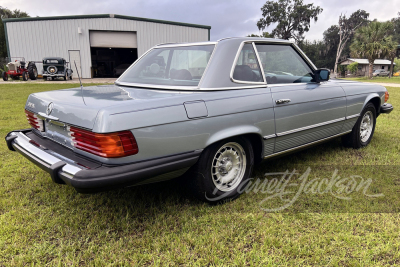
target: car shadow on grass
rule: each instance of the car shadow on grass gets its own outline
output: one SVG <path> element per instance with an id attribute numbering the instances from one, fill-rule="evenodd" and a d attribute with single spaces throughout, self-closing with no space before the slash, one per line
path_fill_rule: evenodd
<path id="1" fill-rule="evenodd" d="M 188 205 L 192 206 L 207 205 L 196 199 L 184 185 L 183 179 L 190 179 L 190 176 L 183 176 L 172 180 L 155 183 L 129 187 L 117 190 L 108 191 L 90 195 L 84 195 L 93 198 L 106 198 L 120 204 L 129 206 L 133 203 L 138 209 L 144 209 L 151 207 L 162 210 L 167 205 Z M 280 172 L 293 169 L 295 166 L 320 163 L 323 164 L 329 164 L 329 158 L 324 156 L 344 150 L 339 138 L 332 141 L 281 157 L 274 159 L 266 160 L 254 167 L 252 177 L 257 178 L 263 178 L 263 174 L 269 172 Z"/>

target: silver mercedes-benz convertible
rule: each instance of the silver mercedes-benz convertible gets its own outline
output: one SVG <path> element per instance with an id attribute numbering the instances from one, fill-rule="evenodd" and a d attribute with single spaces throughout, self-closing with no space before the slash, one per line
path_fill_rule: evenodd
<path id="1" fill-rule="evenodd" d="M 285 40 L 256 38 L 228 38 L 213 42 L 165 44 L 158 45 L 149 50 L 124 72 L 114 85 L 85 87 L 30 94 L 24 109 L 31 129 L 11 131 L 6 137 L 8 148 L 18 152 L 49 173 L 54 182 L 69 184 L 79 192 L 88 193 L 120 187 L 160 181 L 184 175 L 184 180 L 198 197 L 206 201 L 212 199 L 224 200 L 236 198 L 249 180 L 254 164 L 262 160 L 300 149 L 341 136 L 344 145 L 357 149 L 366 146 L 371 141 L 378 116 L 382 113 L 390 113 L 394 107 L 387 103 L 389 95 L 385 88 L 378 85 L 330 79 L 328 70 L 318 69 L 294 43 Z"/>

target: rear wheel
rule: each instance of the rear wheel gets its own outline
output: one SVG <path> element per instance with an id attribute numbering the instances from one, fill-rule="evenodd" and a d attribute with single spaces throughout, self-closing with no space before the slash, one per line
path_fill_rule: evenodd
<path id="1" fill-rule="evenodd" d="M 27 71 L 23 72 L 22 75 L 23 81 L 27 81 L 29 79 L 29 75 Z"/>
<path id="2" fill-rule="evenodd" d="M 7 72 L 4 71 L 2 74 L 2 77 L 4 81 L 8 81 L 8 76 Z"/>
<path id="3" fill-rule="evenodd" d="M 254 156 L 251 144 L 247 139 L 240 137 L 236 137 L 230 139 L 218 142 L 206 148 L 202 153 L 197 163 L 191 169 L 186 177 L 189 187 L 192 191 L 200 200 L 212 203 L 218 203 L 227 200 L 231 200 L 237 198 L 248 182 L 254 165 Z"/>
<path id="4" fill-rule="evenodd" d="M 27 70 L 28 70 L 29 78 L 32 80 L 36 80 L 38 75 L 36 64 L 33 62 L 29 62 Z"/>
<path id="5" fill-rule="evenodd" d="M 375 107 L 372 103 L 368 103 L 363 110 L 360 115 L 357 121 L 352 130 L 352 132 L 342 137 L 342 141 L 345 146 L 352 147 L 356 149 L 367 146 L 370 142 L 373 136 L 375 128 L 376 122 L 376 111 Z"/>

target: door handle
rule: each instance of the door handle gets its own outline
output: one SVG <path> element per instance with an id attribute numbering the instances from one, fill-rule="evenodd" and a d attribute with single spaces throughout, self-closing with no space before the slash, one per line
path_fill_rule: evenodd
<path id="1" fill-rule="evenodd" d="M 275 101 L 277 105 L 278 104 L 282 104 L 291 102 L 291 100 L 289 99 L 280 99 Z"/>

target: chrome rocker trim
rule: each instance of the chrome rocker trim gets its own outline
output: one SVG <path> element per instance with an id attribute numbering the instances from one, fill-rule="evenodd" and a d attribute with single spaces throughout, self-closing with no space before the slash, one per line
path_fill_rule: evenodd
<path id="1" fill-rule="evenodd" d="M 264 159 L 266 159 L 280 155 L 292 152 L 298 150 L 314 145 L 324 142 L 349 133 L 352 131 L 350 130 L 339 134 L 338 134 L 325 138 L 312 142 L 302 145 L 292 148 L 275 153 L 265 156 Z"/>

